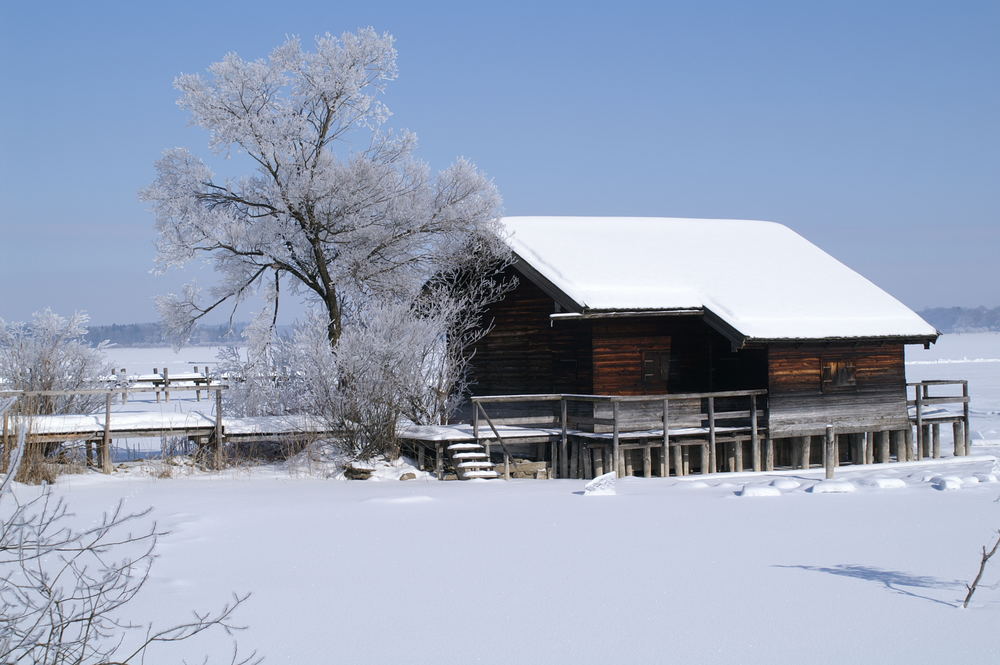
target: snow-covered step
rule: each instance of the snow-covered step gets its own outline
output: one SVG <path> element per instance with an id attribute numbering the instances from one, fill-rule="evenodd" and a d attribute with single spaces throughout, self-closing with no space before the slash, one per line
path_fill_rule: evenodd
<path id="1" fill-rule="evenodd" d="M 487 458 L 486 452 L 461 452 L 453 455 L 453 459 L 483 459 Z"/>
<path id="2" fill-rule="evenodd" d="M 467 471 L 463 473 L 463 477 L 467 479 L 470 478 L 498 478 L 499 476 L 496 471 Z"/>
<path id="3" fill-rule="evenodd" d="M 450 451 L 475 450 L 484 450 L 482 444 L 476 443 L 456 443 L 448 446 L 447 449 Z"/>
<path id="4" fill-rule="evenodd" d="M 458 468 L 463 469 L 486 468 L 492 468 L 495 466 L 492 462 L 483 460 L 485 461 L 470 461 L 462 462 L 458 464 Z"/>

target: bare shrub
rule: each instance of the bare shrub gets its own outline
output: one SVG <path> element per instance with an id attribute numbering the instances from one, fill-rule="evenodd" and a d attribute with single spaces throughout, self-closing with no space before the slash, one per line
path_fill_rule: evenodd
<path id="1" fill-rule="evenodd" d="M 25 430 L 17 432 L 18 444 L 11 454 L 11 469 L 0 486 L 0 663 L 33 663 L 39 665 L 141 663 L 149 648 L 160 643 L 185 640 L 211 629 L 240 630 L 232 616 L 250 595 L 236 595 L 216 612 L 194 612 L 190 620 L 164 628 L 132 622 L 127 607 L 148 580 L 158 539 L 166 534 L 153 524 L 146 526 L 149 510 L 137 513 L 125 513 L 122 502 L 83 530 L 71 526 L 68 506 L 64 499 L 54 497 L 48 485 L 36 496 L 23 502 L 13 491 L 11 480 L 25 458 Z M 231 663 L 261 662 L 253 654 L 241 658 L 235 645 Z"/>

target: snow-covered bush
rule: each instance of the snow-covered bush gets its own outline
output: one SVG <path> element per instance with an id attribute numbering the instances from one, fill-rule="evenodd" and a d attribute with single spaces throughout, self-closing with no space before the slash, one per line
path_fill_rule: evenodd
<path id="1" fill-rule="evenodd" d="M 34 314 L 30 322 L 7 322 L 0 319 L 0 390 L 47 391 L 65 391 L 99 387 L 95 382 L 109 375 L 111 368 L 104 355 L 105 342 L 93 347 L 86 340 L 87 315 L 78 311 L 68 318 L 46 309 Z M 42 414 L 67 413 L 89 414 L 104 405 L 104 397 L 100 395 L 81 395 L 43 396 L 34 401 L 34 412 Z"/>

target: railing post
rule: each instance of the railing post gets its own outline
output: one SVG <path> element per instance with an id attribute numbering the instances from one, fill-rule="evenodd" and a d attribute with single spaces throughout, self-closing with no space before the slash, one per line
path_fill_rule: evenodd
<path id="1" fill-rule="evenodd" d="M 613 427 L 612 438 L 612 445 L 613 467 L 616 473 L 617 477 L 621 478 L 624 471 L 621 456 L 619 434 L 619 403 L 613 399 L 612 404 Z"/>
<path id="2" fill-rule="evenodd" d="M 110 390 L 106 396 L 104 430 L 100 454 L 101 462 L 101 469 L 103 473 L 108 474 L 112 473 L 112 467 L 110 449 L 111 440 L 110 435 L 111 404 L 112 398 L 112 393 Z"/>
<path id="3" fill-rule="evenodd" d="M 921 388 L 922 384 L 919 383 L 914 386 L 915 390 L 916 424 L 916 453 L 913 459 L 918 461 L 921 457 L 923 449 L 924 441 L 923 424 L 922 407 L 923 405 L 921 393 Z"/>
<path id="4" fill-rule="evenodd" d="M 750 395 L 750 414 L 752 453 L 753 458 L 752 467 L 755 472 L 761 471 L 761 460 L 760 441 L 758 429 L 757 398 L 757 394 Z"/>
<path id="5" fill-rule="evenodd" d="M 170 394 L 169 387 L 170 383 L 169 374 L 169 370 L 168 366 L 163 368 L 164 390 L 164 401 L 169 403 L 170 399 Z"/>
<path id="6" fill-rule="evenodd" d="M 971 455 L 971 440 L 969 414 L 969 397 L 968 380 L 962 380 L 963 394 L 963 446 L 964 450 L 963 455 Z"/>
<path id="7" fill-rule="evenodd" d="M 0 453 L 0 472 L 7 473 L 11 451 L 9 443 L 9 418 L 7 410 L 4 410 L 3 416 L 2 431 L 2 453 Z"/>
<path id="8" fill-rule="evenodd" d="M 663 446 L 661 458 L 661 477 L 668 477 L 670 463 L 669 458 L 670 454 L 669 443 L 669 399 L 664 397 L 662 408 L 663 440 Z M 678 460 L 675 460 L 675 475 L 681 476 L 681 465 Z"/>
<path id="9" fill-rule="evenodd" d="M 560 397 L 560 409 L 561 425 L 562 429 L 561 436 L 559 456 L 559 469 L 556 475 L 561 478 L 565 478 L 570 477 L 568 447 L 568 405 L 565 397 Z M 553 461 L 553 470 L 555 473 L 555 461 Z"/>
<path id="10" fill-rule="evenodd" d="M 836 439 L 832 425 L 827 425 L 826 428 L 824 450 L 824 457 L 825 479 L 834 479 Z"/>
<path id="11" fill-rule="evenodd" d="M 214 461 L 216 470 L 222 468 L 222 463 L 223 443 L 222 439 L 223 433 L 223 411 L 222 390 L 216 390 L 216 397 L 215 404 L 216 408 L 215 421 L 215 440 Z"/>
<path id="12" fill-rule="evenodd" d="M 707 403 L 709 434 L 709 465 L 710 473 L 714 473 L 718 470 L 716 447 L 715 416 L 714 397 L 707 397 Z"/>

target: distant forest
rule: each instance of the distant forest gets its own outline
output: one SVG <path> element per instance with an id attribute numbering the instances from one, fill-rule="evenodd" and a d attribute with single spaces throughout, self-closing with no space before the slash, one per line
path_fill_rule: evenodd
<path id="1" fill-rule="evenodd" d="M 919 314 L 942 333 L 1000 331 L 1000 307 L 990 308 L 980 306 L 975 308 L 955 307 L 941 307 L 922 310 Z M 90 326 L 87 338 L 93 345 L 106 340 L 123 347 L 168 346 L 161 323 L 129 323 Z M 217 346 L 242 342 L 241 334 L 248 324 L 239 322 L 231 327 L 225 324 L 197 326 L 188 345 Z M 290 334 L 292 326 L 279 326 L 279 334 Z"/>
<path id="2" fill-rule="evenodd" d="M 144 347 L 167 346 L 171 343 L 166 340 L 163 328 L 160 323 L 129 323 L 125 324 L 95 325 L 89 327 L 87 338 L 93 345 L 105 340 L 122 347 Z M 231 327 L 227 324 L 211 325 L 200 325 L 195 328 L 188 346 L 215 346 L 241 343 L 243 330 L 247 327 L 247 323 L 235 323 Z M 290 326 L 279 326 L 279 333 L 287 333 Z"/>
<path id="3" fill-rule="evenodd" d="M 954 307 L 943 307 L 926 309 L 919 312 L 921 316 L 940 331 L 946 333 L 1000 331 L 1000 307 L 989 308 L 981 306 L 976 308 Z"/>

